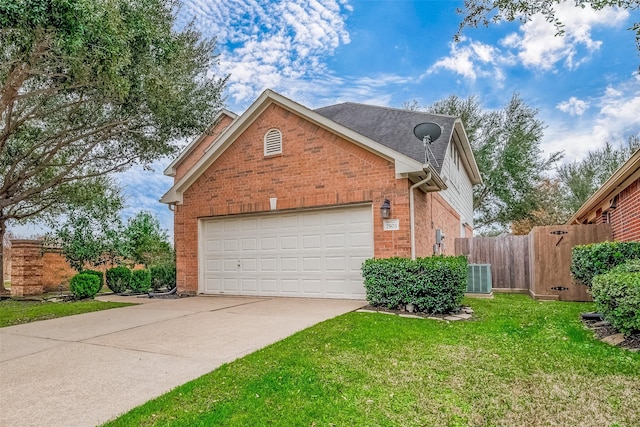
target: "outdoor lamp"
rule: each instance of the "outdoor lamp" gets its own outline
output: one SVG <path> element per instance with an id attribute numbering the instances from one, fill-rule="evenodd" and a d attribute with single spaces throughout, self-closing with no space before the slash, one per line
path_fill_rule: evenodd
<path id="1" fill-rule="evenodd" d="M 380 208 L 381 216 L 384 219 L 388 219 L 390 216 L 390 209 L 391 211 L 390 201 L 386 198 Z"/>

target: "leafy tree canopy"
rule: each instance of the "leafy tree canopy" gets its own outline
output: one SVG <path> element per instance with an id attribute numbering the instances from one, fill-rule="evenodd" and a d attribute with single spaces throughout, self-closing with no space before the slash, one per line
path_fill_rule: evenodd
<path id="1" fill-rule="evenodd" d="M 563 155 L 559 152 L 551 154 L 547 159 L 543 156 L 539 146 L 543 134 L 544 124 L 536 118 L 538 111 L 529 106 L 515 93 L 508 103 L 500 110 L 485 110 L 476 96 L 462 99 L 454 95 L 436 102 L 426 109 L 432 113 L 453 115 L 460 117 L 464 125 L 483 180 L 482 184 L 474 187 L 474 197 L 475 227 L 485 232 L 507 230 L 511 222 L 531 218 L 533 212 L 539 210 L 541 203 L 537 193 L 538 188 L 554 165 Z"/>
<path id="2" fill-rule="evenodd" d="M 522 1 L 512 0 L 464 0 L 464 9 L 458 9 L 458 13 L 463 14 L 463 19 L 454 38 L 456 41 L 460 40 L 460 35 L 465 27 L 477 28 L 479 25 L 488 26 L 492 23 L 497 23 L 501 21 L 513 21 L 517 19 L 523 22 L 528 22 L 535 14 L 542 14 L 547 20 L 555 25 L 558 35 L 564 34 L 563 23 L 556 17 L 556 6 L 567 0 L 526 0 Z M 640 6 L 640 2 L 636 0 L 575 0 L 575 6 L 584 8 L 587 4 L 595 10 L 600 10 L 609 6 L 614 6 L 630 10 L 637 10 Z M 640 50 L 640 22 L 635 22 L 630 29 L 635 32 L 637 50 Z"/>
<path id="3" fill-rule="evenodd" d="M 589 152 L 584 159 L 564 164 L 559 167 L 557 171 L 563 194 L 564 209 L 569 213 L 566 220 L 585 203 L 623 163 L 627 161 L 636 150 L 640 149 L 640 135 L 629 136 L 626 143 L 616 146 L 608 142 L 601 148 Z"/>
<path id="4" fill-rule="evenodd" d="M 122 236 L 124 250 L 123 255 L 125 258 L 139 264 L 143 264 L 147 267 L 173 261 L 173 250 L 169 242 L 166 230 L 163 230 L 157 217 L 148 212 L 141 212 L 129 219 Z"/>
<path id="5" fill-rule="evenodd" d="M 177 2 L 172 0 L 2 0 L 0 4 L 0 235 L 6 231 L 6 222 L 52 218 L 74 207 L 85 205 L 106 191 L 102 177 L 125 169 L 136 163 L 145 165 L 174 151 L 176 140 L 192 137 L 202 132 L 222 106 L 221 92 L 227 79 L 211 76 L 210 68 L 216 60 L 214 40 L 206 40 L 190 26 L 181 31 L 173 30 Z"/>

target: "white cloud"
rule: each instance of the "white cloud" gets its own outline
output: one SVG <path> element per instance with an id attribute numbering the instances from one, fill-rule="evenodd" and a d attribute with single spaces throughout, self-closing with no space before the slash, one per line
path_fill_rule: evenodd
<path id="1" fill-rule="evenodd" d="M 589 103 L 585 101 L 578 99 L 575 97 L 570 97 L 569 100 L 559 103 L 556 108 L 571 115 L 575 115 L 579 116 L 583 114 L 589 107 Z"/>
<path id="2" fill-rule="evenodd" d="M 564 150 L 568 161 L 584 157 L 588 151 L 601 147 L 607 142 L 615 144 L 623 143 L 630 136 L 640 133 L 640 114 L 640 76 L 636 72 L 631 79 L 615 86 L 609 86 L 591 99 L 584 101 L 590 106 L 589 110 L 594 112 L 590 114 L 584 114 L 577 119 L 573 119 L 569 121 L 545 118 L 549 125 L 542 144 L 542 149 L 546 152 L 556 151 L 560 149 Z"/>
<path id="3" fill-rule="evenodd" d="M 592 27 L 616 27 L 622 25 L 629 16 L 629 12 L 621 8 L 607 7 L 597 11 L 587 5 L 583 8 L 577 7 L 573 1 L 567 1 L 556 6 L 556 17 L 562 22 L 565 35 L 556 37 L 557 29 L 540 14 L 533 16 L 531 20 L 522 25 L 520 34 L 512 33 L 500 41 L 503 46 L 516 49 L 518 58 L 524 66 L 545 70 L 552 70 L 561 60 L 568 69 L 574 69 L 587 60 L 591 53 L 601 48 L 602 41 L 594 40 L 591 33 Z"/>
<path id="4" fill-rule="evenodd" d="M 489 77 L 494 79 L 499 86 L 505 78 L 502 66 L 513 62 L 509 54 L 505 54 L 495 47 L 490 45 L 475 41 L 464 38 L 458 43 L 450 43 L 450 55 L 442 58 L 437 61 L 427 70 L 426 75 L 432 74 L 444 70 L 451 71 L 474 82 L 479 77 Z"/>
<path id="5" fill-rule="evenodd" d="M 300 0 L 280 2 L 271 2 L 267 0 L 231 0 L 225 1 L 185 0 L 178 17 L 178 25 L 186 25 L 194 16 L 196 25 L 203 33 L 216 35 L 220 51 L 219 64 L 215 71 L 221 75 L 231 75 L 226 91 L 234 104 L 245 106 L 266 88 L 272 88 L 289 96 L 296 91 L 284 82 L 311 80 L 328 74 L 324 60 L 327 56 L 332 55 L 339 46 L 351 42 L 345 23 L 345 13 L 352 10 L 346 0 Z"/>

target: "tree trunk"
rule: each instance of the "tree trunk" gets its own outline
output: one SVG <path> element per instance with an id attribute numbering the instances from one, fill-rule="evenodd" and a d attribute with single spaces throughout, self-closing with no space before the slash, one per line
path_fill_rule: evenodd
<path id="1" fill-rule="evenodd" d="M 0 270 L 2 275 L 2 279 L 0 282 L 0 294 L 7 294 L 8 290 L 4 286 L 4 254 L 5 244 L 4 239 L 6 231 L 6 223 L 4 219 L 0 217 Z"/>

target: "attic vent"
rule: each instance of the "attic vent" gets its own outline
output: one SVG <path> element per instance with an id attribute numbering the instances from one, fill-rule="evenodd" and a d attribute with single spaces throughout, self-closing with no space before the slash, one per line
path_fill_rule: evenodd
<path id="1" fill-rule="evenodd" d="M 265 134 L 264 139 L 264 155 L 268 156 L 282 153 L 282 136 L 281 132 L 277 129 L 271 129 Z"/>

